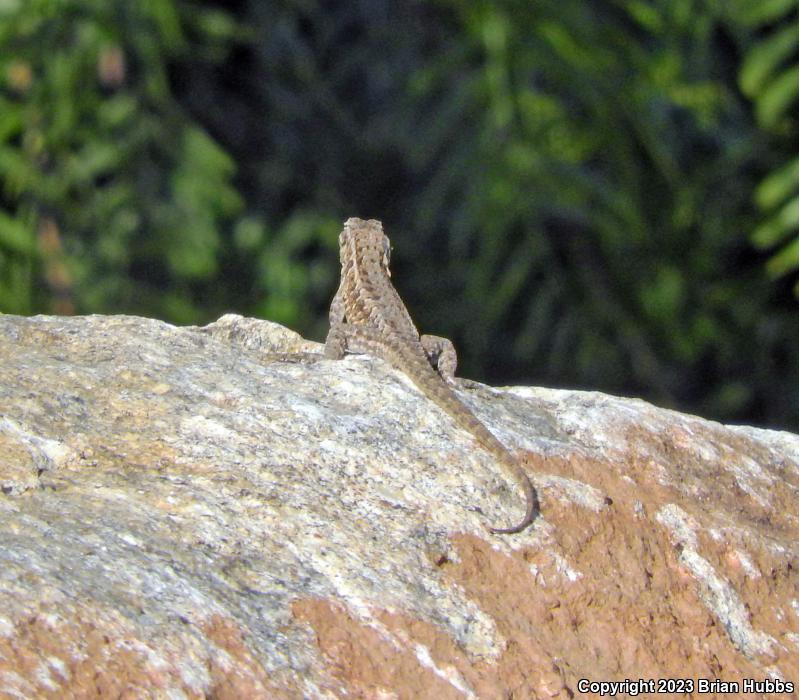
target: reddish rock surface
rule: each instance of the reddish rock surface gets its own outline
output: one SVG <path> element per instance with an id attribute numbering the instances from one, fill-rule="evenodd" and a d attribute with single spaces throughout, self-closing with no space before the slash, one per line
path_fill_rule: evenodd
<path id="1" fill-rule="evenodd" d="M 773 684 L 745 696 L 797 698 L 799 658 L 799 436 L 754 428 L 728 427 L 633 400 L 582 392 L 465 386 L 460 395 L 523 461 L 539 489 L 543 513 L 530 530 L 517 536 L 490 536 L 484 524 L 511 521 L 520 510 L 520 496 L 480 447 L 387 365 L 374 359 L 288 362 L 272 353 L 316 349 L 280 326 L 229 316 L 202 330 L 125 317 L 56 318 L 0 316 L 0 600 L 0 698 L 10 698 L 514 698 L 600 697 L 582 689 L 581 681 L 659 680 L 691 697 L 716 697 L 749 679 Z"/>

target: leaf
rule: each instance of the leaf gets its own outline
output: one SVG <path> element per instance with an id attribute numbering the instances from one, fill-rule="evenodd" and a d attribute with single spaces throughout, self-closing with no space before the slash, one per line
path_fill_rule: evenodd
<path id="1" fill-rule="evenodd" d="M 794 66 L 786 71 L 776 78 L 765 88 L 756 102 L 756 112 L 759 123 L 766 128 L 774 127 L 793 103 L 799 94 L 799 66 Z"/>
<path id="2" fill-rule="evenodd" d="M 10 250 L 27 255 L 35 254 L 36 248 L 36 241 L 34 232 L 23 222 L 0 211 L 0 246 L 4 247 Z"/>
<path id="3" fill-rule="evenodd" d="M 758 186 L 755 192 L 755 200 L 758 206 L 764 209 L 771 209 L 779 204 L 793 192 L 799 188 L 799 158 L 796 158 L 764 179 Z"/>
<path id="4" fill-rule="evenodd" d="M 2 100 L 0 103 L 0 143 L 7 141 L 12 136 L 20 132 L 23 125 L 23 114 L 20 108 L 9 101 Z"/>
<path id="5" fill-rule="evenodd" d="M 768 261 L 766 267 L 769 273 L 774 277 L 779 277 L 799 268 L 799 236 L 782 249 Z"/>
<path id="6" fill-rule="evenodd" d="M 92 179 L 116 168 L 123 155 L 118 146 L 112 143 L 96 140 L 87 143 L 81 150 L 73 154 L 67 162 L 67 166 L 64 171 L 64 175 L 72 182 L 82 183 L 91 181 Z"/>
<path id="7" fill-rule="evenodd" d="M 660 268 L 653 277 L 649 284 L 641 288 L 641 303 L 649 316 L 665 324 L 671 323 L 678 316 L 680 309 L 684 306 L 685 292 L 685 286 L 682 274 L 679 269 L 673 266 Z"/>
<path id="8" fill-rule="evenodd" d="M 4 19 L 6 16 L 10 16 L 18 12 L 22 5 L 22 0 L 0 0 L 0 19 Z"/>
<path id="9" fill-rule="evenodd" d="M 182 46 L 185 41 L 181 27 L 180 19 L 174 2 L 167 0 L 138 0 L 139 10 L 151 19 L 157 30 L 160 38 L 164 45 L 174 48 Z"/>
<path id="10" fill-rule="evenodd" d="M 793 23 L 784 29 L 761 41 L 752 48 L 746 56 L 739 77 L 739 82 L 742 92 L 749 97 L 756 97 L 762 92 L 764 86 L 777 67 L 793 53 L 799 45 L 799 24 Z"/>
<path id="11" fill-rule="evenodd" d="M 254 217 L 246 216 L 239 220 L 234 228 L 233 235 L 233 242 L 237 249 L 243 251 L 252 251 L 257 250 L 262 246 L 265 236 L 265 229 L 263 221 Z"/>
<path id="12" fill-rule="evenodd" d="M 795 8 L 796 3 L 795 0 L 740 0 L 736 3 L 737 7 L 733 11 L 736 20 L 742 24 L 753 28 L 768 23 L 778 20 Z"/>
<path id="13" fill-rule="evenodd" d="M 24 191 L 36 180 L 37 174 L 19 149 L 9 146 L 0 145 L 0 183 L 2 183 L 2 191 L 12 197 L 17 197 Z"/>
<path id="14" fill-rule="evenodd" d="M 97 109 L 97 116 L 99 124 L 103 127 L 112 128 L 121 126 L 133 118 L 138 107 L 136 100 L 131 95 L 119 94 L 101 102 Z"/>
<path id="15" fill-rule="evenodd" d="M 771 248 L 785 238 L 793 231 L 799 229 L 799 197 L 796 197 L 785 205 L 778 214 L 759 226 L 751 235 L 752 242 L 759 248 Z"/>
<path id="16" fill-rule="evenodd" d="M 214 173 L 216 177 L 232 175 L 235 170 L 235 165 L 231 157 L 211 138 L 201 129 L 192 127 L 186 129 L 184 136 L 183 149 L 185 161 L 190 170 L 198 168 L 205 172 Z"/>
<path id="17" fill-rule="evenodd" d="M 637 21 L 640 26 L 649 31 L 654 32 L 662 31 L 664 20 L 658 9 L 651 2 L 647 2 L 640 0 L 630 0 L 626 5 L 626 9 L 631 16 Z"/>
<path id="18" fill-rule="evenodd" d="M 226 40 L 234 38 L 242 33 L 242 29 L 229 14 L 220 10 L 205 10 L 197 15 L 196 19 L 197 27 L 210 38 L 218 40 Z"/>

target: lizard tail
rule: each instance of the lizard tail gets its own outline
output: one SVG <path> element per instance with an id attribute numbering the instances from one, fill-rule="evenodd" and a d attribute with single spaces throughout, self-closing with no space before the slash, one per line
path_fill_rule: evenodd
<path id="1" fill-rule="evenodd" d="M 529 477 L 511 453 L 448 388 L 432 394 L 431 398 L 456 420 L 462 427 L 473 435 L 502 465 L 507 474 L 515 479 L 524 492 L 526 507 L 524 516 L 518 523 L 510 527 L 502 528 L 488 526 L 488 530 L 493 534 L 512 534 L 520 532 L 529 526 L 538 516 L 540 512 L 540 505 L 537 492 Z"/>
<path id="2" fill-rule="evenodd" d="M 488 526 L 488 530 L 493 534 L 515 534 L 525 529 L 533 522 L 540 512 L 540 504 L 537 492 L 535 488 L 532 484 L 527 474 L 521 473 L 521 469 L 516 465 L 518 470 L 517 474 L 517 478 L 521 483 L 525 495 L 526 505 L 526 509 L 525 514 L 520 522 L 510 527 L 502 528 Z"/>

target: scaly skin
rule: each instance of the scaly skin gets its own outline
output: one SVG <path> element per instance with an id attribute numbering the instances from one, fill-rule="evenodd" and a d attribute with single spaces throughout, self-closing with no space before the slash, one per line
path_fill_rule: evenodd
<path id="1" fill-rule="evenodd" d="M 339 238 L 342 270 L 340 285 L 330 307 L 330 329 L 325 346 L 325 357 L 339 359 L 348 351 L 369 354 L 384 359 L 405 373 L 424 394 L 446 412 L 463 428 L 469 432 L 496 458 L 507 473 L 521 485 L 525 495 L 527 512 L 518 524 L 505 528 L 489 527 L 491 533 L 508 534 L 520 532 L 533 522 L 539 510 L 537 494 L 528 477 L 514 457 L 457 396 L 450 387 L 456 366 L 456 356 L 452 344 L 446 339 L 419 334 L 391 281 L 389 268 L 390 244 L 379 221 L 349 218 Z"/>

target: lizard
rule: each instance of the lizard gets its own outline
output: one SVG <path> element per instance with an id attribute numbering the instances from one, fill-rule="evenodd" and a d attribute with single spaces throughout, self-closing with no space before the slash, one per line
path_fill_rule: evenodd
<path id="1" fill-rule="evenodd" d="M 324 356 L 329 359 L 342 359 L 347 352 L 364 353 L 383 359 L 407 375 L 420 391 L 443 410 L 462 428 L 471 433 L 521 487 L 526 499 L 525 515 L 518 523 L 509 527 L 487 527 L 493 534 L 510 534 L 520 532 L 533 522 L 539 511 L 538 495 L 528 476 L 510 452 L 457 396 L 453 390 L 457 358 L 454 347 L 448 339 L 430 335 L 420 335 L 392 282 L 389 268 L 391 246 L 380 221 L 349 218 L 339 237 L 341 272 L 340 284 L 331 303 L 329 315 L 330 327 L 325 343 Z"/>

